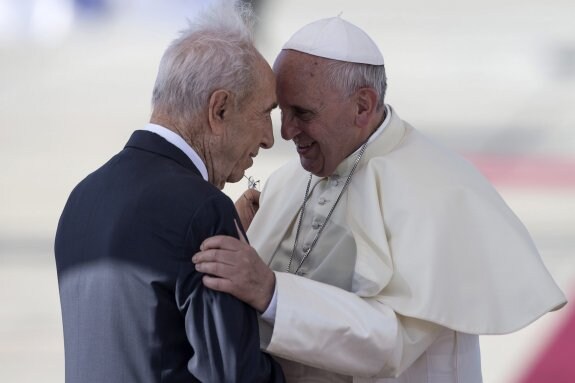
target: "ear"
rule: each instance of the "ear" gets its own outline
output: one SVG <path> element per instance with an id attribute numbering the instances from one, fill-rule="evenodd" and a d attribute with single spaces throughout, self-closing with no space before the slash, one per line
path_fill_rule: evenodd
<path id="1" fill-rule="evenodd" d="M 360 127 L 364 127 L 368 126 L 371 121 L 372 116 L 376 113 L 378 97 L 376 91 L 372 88 L 360 88 L 356 93 L 356 124 Z"/>
<path id="2" fill-rule="evenodd" d="M 225 123 L 229 117 L 229 113 L 231 112 L 231 104 L 232 100 L 229 91 L 222 89 L 216 89 L 211 95 L 209 100 L 208 119 L 210 127 L 215 135 L 221 135 L 223 131 Z"/>

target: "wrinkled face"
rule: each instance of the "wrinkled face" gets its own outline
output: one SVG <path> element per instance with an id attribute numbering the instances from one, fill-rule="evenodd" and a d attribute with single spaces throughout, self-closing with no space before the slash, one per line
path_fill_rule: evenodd
<path id="1" fill-rule="evenodd" d="M 244 175 L 245 170 L 253 165 L 253 159 L 258 153 L 260 147 L 265 149 L 272 148 L 274 141 L 270 112 L 276 107 L 275 77 L 269 65 L 263 59 L 258 63 L 257 76 L 257 83 L 246 99 L 241 102 L 232 112 L 226 130 L 224 144 L 225 151 L 222 156 L 226 160 L 221 169 L 225 176 L 225 182 L 239 182 Z"/>
<path id="2" fill-rule="evenodd" d="M 354 129 L 355 105 L 349 97 L 344 97 L 341 91 L 337 91 L 328 85 L 323 76 L 326 60 L 317 57 L 290 50 L 284 50 L 279 55 L 274 66 L 276 76 L 278 103 L 282 113 L 282 121 L 281 132 L 283 139 L 294 141 L 303 168 L 317 176 L 323 177 L 331 175 L 339 164 L 355 149 L 357 138 L 357 129 Z"/>

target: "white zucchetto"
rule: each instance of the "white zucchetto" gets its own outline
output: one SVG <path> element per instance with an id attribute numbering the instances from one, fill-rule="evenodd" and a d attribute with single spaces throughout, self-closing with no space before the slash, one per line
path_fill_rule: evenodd
<path id="1" fill-rule="evenodd" d="M 359 63 L 374 65 L 384 65 L 383 57 L 378 47 L 370 37 L 363 30 L 338 16 L 319 20 L 311 23 L 303 27 L 294 34 L 284 45 L 282 49 L 289 49 L 312 55 L 341 61 Z"/>

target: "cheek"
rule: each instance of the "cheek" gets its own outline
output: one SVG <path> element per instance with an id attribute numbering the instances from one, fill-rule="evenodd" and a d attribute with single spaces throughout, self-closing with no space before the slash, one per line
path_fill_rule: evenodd
<path id="1" fill-rule="evenodd" d="M 255 145 L 254 141 L 255 143 L 256 138 L 252 132 L 249 132 L 239 138 L 238 143 L 238 152 L 241 152 L 243 156 L 244 155 L 249 153 Z"/>
<path id="2" fill-rule="evenodd" d="M 330 152 L 335 148 L 334 145 L 337 145 L 337 137 L 331 129 L 327 129 L 325 125 L 319 125 L 315 124 L 313 125 L 309 125 L 306 130 L 307 134 L 315 141 L 319 142 L 321 151 L 324 155 Z"/>
<path id="3" fill-rule="evenodd" d="M 236 155 L 240 152 L 246 151 L 248 146 L 252 139 L 252 133 L 248 126 L 245 125 L 238 129 L 235 133 L 232 139 L 231 144 L 232 147 L 230 151 Z"/>
<path id="4" fill-rule="evenodd" d="M 323 159 L 328 166 L 338 165 L 345 157 L 345 148 L 348 143 L 348 138 L 341 132 L 332 131 L 331 134 L 326 133 L 321 139 L 320 144 L 320 152 Z"/>
<path id="5" fill-rule="evenodd" d="M 247 161 L 251 158 L 249 155 L 252 150 L 254 146 L 253 142 L 253 137 L 247 135 L 247 133 L 242 136 L 238 136 L 234 142 L 233 146 L 229 152 L 223 154 L 229 157 L 233 164 L 234 168 L 245 166 Z"/>

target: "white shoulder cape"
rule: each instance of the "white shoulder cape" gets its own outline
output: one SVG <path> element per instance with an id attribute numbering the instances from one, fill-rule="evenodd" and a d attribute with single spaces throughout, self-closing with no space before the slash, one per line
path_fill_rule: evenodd
<path id="1" fill-rule="evenodd" d="M 390 123 L 380 137 L 368 146 L 347 192 L 347 221 L 357 245 L 357 256 L 353 292 L 359 296 L 375 298 L 401 315 L 427 320 L 457 331 L 474 334 L 502 334 L 520 329 L 549 311 L 562 307 L 566 302 L 565 297 L 546 269 L 526 229 L 490 184 L 468 162 L 427 139 L 398 117 L 393 110 Z M 268 259 L 273 255 L 300 206 L 308 175 L 296 160 L 281 168 L 271 176 L 262 193 L 259 210 L 248 231 L 249 239 L 262 258 Z"/>

